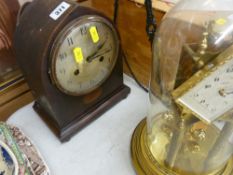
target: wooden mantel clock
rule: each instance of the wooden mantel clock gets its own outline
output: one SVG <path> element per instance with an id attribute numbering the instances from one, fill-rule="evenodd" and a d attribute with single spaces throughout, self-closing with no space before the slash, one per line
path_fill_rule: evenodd
<path id="1" fill-rule="evenodd" d="M 24 7 L 19 19 L 15 36 L 15 46 L 17 59 L 35 98 L 34 108 L 37 112 L 55 132 L 62 141 L 67 141 L 70 137 L 87 124 L 99 116 L 104 112 L 122 99 L 127 97 L 130 89 L 123 84 L 123 72 L 121 48 L 119 36 L 117 31 L 112 22 L 102 14 L 92 9 L 80 6 L 78 3 L 66 0 L 62 1 L 56 0 L 36 0 Z"/>

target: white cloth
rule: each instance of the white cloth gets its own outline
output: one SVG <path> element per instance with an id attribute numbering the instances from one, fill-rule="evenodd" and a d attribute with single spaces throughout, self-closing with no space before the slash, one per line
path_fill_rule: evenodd
<path id="1" fill-rule="evenodd" d="M 130 149 L 130 143 L 132 134 L 135 128 L 142 119 L 147 115 L 148 99 L 148 94 L 139 88 L 131 78 L 124 76 L 125 84 L 131 88 L 131 92 L 128 97 L 120 102 L 74 136 L 73 136 L 69 142 L 62 144 L 35 112 L 32 108 L 32 104 L 25 106 L 10 117 L 7 123 L 12 124 L 20 128 L 34 143 L 41 153 L 49 167 L 52 175 L 134 175 L 135 172 L 131 162 Z"/>

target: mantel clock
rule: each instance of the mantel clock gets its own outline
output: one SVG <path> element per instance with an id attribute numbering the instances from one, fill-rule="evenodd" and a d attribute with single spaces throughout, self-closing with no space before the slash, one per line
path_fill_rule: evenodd
<path id="1" fill-rule="evenodd" d="M 35 98 L 34 108 L 40 115 L 53 129 L 62 141 L 69 139 L 77 131 L 122 99 L 126 97 L 129 92 L 129 88 L 123 84 L 123 71 L 120 38 L 117 31 L 112 22 L 104 15 L 92 9 L 81 6 L 73 1 L 41 0 L 36 0 L 31 3 L 25 5 L 20 15 L 15 36 L 15 46 L 17 58 L 22 70 Z"/>

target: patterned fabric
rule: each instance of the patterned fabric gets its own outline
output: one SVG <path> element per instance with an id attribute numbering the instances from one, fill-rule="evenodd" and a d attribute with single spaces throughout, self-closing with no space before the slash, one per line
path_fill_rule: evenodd
<path id="1" fill-rule="evenodd" d="M 0 141 L 4 142 L 11 150 L 15 156 L 17 160 L 18 165 L 18 169 L 19 175 L 48 175 L 50 174 L 48 168 L 42 159 L 40 154 L 36 149 L 29 139 L 17 128 L 13 126 L 6 125 L 5 123 L 0 123 Z M 4 173 L 4 171 L 1 172 L 1 169 L 0 171 L 0 175 L 9 175 Z M 10 157 L 9 159 L 8 163 L 9 161 L 10 163 Z"/>

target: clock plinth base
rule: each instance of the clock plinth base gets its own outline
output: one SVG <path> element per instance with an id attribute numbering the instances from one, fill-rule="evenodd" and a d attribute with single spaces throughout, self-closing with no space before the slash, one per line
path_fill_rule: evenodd
<path id="1" fill-rule="evenodd" d="M 147 137 L 147 132 L 146 119 L 142 120 L 135 130 L 132 137 L 131 144 L 131 156 L 133 164 L 137 173 L 137 175 L 188 175 L 186 174 L 179 174 L 166 167 L 159 164 L 153 156 L 148 146 Z M 208 174 L 204 174 L 207 175 L 231 175 L 233 171 L 233 156 L 228 162 L 226 166 L 218 171 Z"/>
<path id="2" fill-rule="evenodd" d="M 69 123 L 69 124 L 63 127 L 61 127 L 57 126 L 50 115 L 46 113 L 40 105 L 39 103 L 35 102 L 34 106 L 33 107 L 34 109 L 45 122 L 50 128 L 59 138 L 61 142 L 65 142 L 71 140 L 69 139 L 88 124 L 99 117 L 102 114 L 116 104 L 123 99 L 127 97 L 130 92 L 130 88 L 124 85 L 122 87 L 113 92 L 113 94 L 100 102 L 97 104 L 95 109 L 87 112 L 81 116 L 77 116 L 77 118 Z"/>

